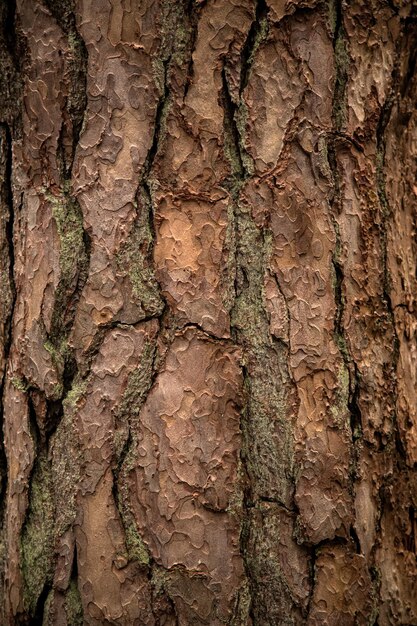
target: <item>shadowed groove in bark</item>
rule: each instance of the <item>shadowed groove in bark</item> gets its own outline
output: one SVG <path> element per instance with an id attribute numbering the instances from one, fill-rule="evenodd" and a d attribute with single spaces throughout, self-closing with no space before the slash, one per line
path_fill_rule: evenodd
<path id="1" fill-rule="evenodd" d="M 235 286 L 235 301 L 231 311 L 232 338 L 243 348 L 243 370 L 245 401 L 241 417 L 241 431 L 242 435 L 241 462 L 244 479 L 243 494 L 243 516 L 241 529 L 240 548 L 244 563 L 249 587 L 249 600 L 248 615 L 255 625 L 262 622 L 264 612 L 262 590 L 265 584 L 262 573 L 265 563 L 262 551 L 256 556 L 252 553 L 258 530 L 262 538 L 264 520 L 259 528 L 253 513 L 258 511 L 262 519 L 262 505 L 276 506 L 290 514 L 295 510 L 286 502 L 287 492 L 293 489 L 291 436 L 282 416 L 283 397 L 290 382 L 286 361 L 288 354 L 288 346 L 271 338 L 268 321 L 263 300 L 264 271 L 267 264 L 270 233 L 255 224 L 251 212 L 252 208 L 242 201 L 241 190 L 251 176 L 251 159 L 244 146 L 242 115 L 243 99 L 235 103 L 228 87 L 227 65 L 222 72 L 225 141 L 230 155 L 232 177 L 228 185 L 233 199 L 233 211 L 236 271 Z M 260 0 L 256 5 L 255 16 L 241 54 L 240 97 L 247 86 L 256 52 L 268 34 L 268 8 L 264 0 Z M 293 611 L 291 593 L 283 576 L 277 581 L 282 597 L 276 599 L 279 606 L 286 607 L 285 611 Z M 270 493 L 267 473 L 263 473 L 264 454 L 277 468 L 275 479 L 276 483 Z M 274 423 L 281 429 L 283 439 L 277 449 L 272 432 L 275 427 Z M 268 362 L 271 372 L 265 374 L 261 362 Z"/>
<path id="2" fill-rule="evenodd" d="M 386 191 L 385 169 L 386 165 L 386 142 L 385 133 L 388 126 L 396 98 L 398 102 L 404 95 L 404 90 L 415 75 L 417 59 L 417 13 L 414 9 L 414 14 L 405 20 L 403 33 L 397 45 L 396 55 L 391 77 L 391 84 L 389 93 L 382 107 L 376 131 L 376 187 L 381 208 L 381 216 L 380 237 L 382 253 L 383 275 L 383 297 L 394 335 L 392 376 L 393 380 L 393 420 L 395 445 L 400 459 L 404 462 L 406 458 L 406 453 L 399 430 L 396 406 L 398 399 L 398 387 L 396 374 L 400 353 L 400 345 L 391 296 L 391 286 L 388 265 L 388 255 L 387 234 L 388 222 L 392 214 Z M 407 69 L 401 85 L 401 76 L 400 65 L 404 54 L 403 47 L 408 55 Z M 404 47 L 404 42 L 409 44 Z"/>
<path id="3" fill-rule="evenodd" d="M 69 77 L 70 87 L 66 107 L 72 122 L 72 129 L 73 133 L 72 142 L 72 158 L 70 164 L 65 164 L 62 148 L 61 151 L 61 157 L 63 161 L 63 167 L 66 177 L 70 180 L 75 151 L 80 135 L 87 103 L 87 71 L 88 53 L 84 42 L 77 28 L 75 16 L 75 5 L 74 0 L 43 0 L 44 4 L 55 19 L 67 38 L 68 44 L 71 51 L 71 60 L 69 64 Z"/>
<path id="4" fill-rule="evenodd" d="M 344 326 L 344 295 L 343 291 L 344 279 L 343 264 L 339 258 L 341 243 L 339 227 L 335 217 L 341 210 L 342 198 L 340 177 L 337 156 L 337 146 L 350 139 L 342 131 L 344 123 L 344 112 L 346 105 L 346 91 L 348 62 L 343 24 L 343 7 L 342 0 L 334 0 L 332 3 L 335 16 L 333 39 L 334 59 L 336 72 L 332 108 L 333 130 L 327 141 L 327 151 L 333 189 L 330 204 L 332 210 L 331 217 L 336 239 L 335 250 L 333 256 L 334 279 L 335 283 L 334 290 L 336 309 L 334 331 L 335 339 L 343 359 L 345 367 L 349 375 L 349 394 L 347 406 L 350 414 L 350 425 L 354 456 L 356 456 L 355 443 L 362 436 L 362 417 L 358 401 L 359 387 L 359 374 L 356 363 L 352 360 L 345 337 Z M 357 461 L 355 457 L 354 468 Z"/>
<path id="5" fill-rule="evenodd" d="M 263 32 L 267 27 L 268 6 L 265 0 L 256 0 L 255 11 L 255 18 L 250 29 L 244 46 L 242 50 L 241 57 L 242 68 L 241 69 L 240 94 L 242 93 L 247 84 L 251 67 L 253 63 L 254 57 L 260 41 L 263 35 Z"/>
<path id="6" fill-rule="evenodd" d="M 60 239 L 61 251 L 60 257 L 61 273 L 60 280 L 55 293 L 54 309 L 52 315 L 50 333 L 46 334 L 51 356 L 63 362 L 62 373 L 62 397 L 55 401 L 47 400 L 47 410 L 48 440 L 56 430 L 63 416 L 63 402 L 71 390 L 78 373 L 73 351 L 68 345 L 68 339 L 75 317 L 77 303 L 88 276 L 91 252 L 91 241 L 88 232 L 84 227 L 82 213 L 78 201 L 71 191 L 71 179 L 75 153 L 80 136 L 82 124 L 87 106 L 87 71 L 88 55 L 86 46 L 77 29 L 73 1 L 67 2 L 45 0 L 45 5 L 55 19 L 65 35 L 71 52 L 68 74 L 70 87 L 65 106 L 72 122 L 72 155 L 71 162 L 67 164 L 64 156 L 62 128 L 58 147 L 61 163 L 61 197 L 56 198 L 46 190 L 46 194 L 53 206 L 53 215 Z"/>
<path id="7" fill-rule="evenodd" d="M 71 256 L 70 266 L 64 256 L 60 259 L 61 269 L 60 281 L 57 287 L 50 333 L 44 332 L 49 353 L 63 363 L 62 374 L 62 392 L 58 400 L 44 397 L 46 416 L 41 429 L 32 400 L 32 394 L 45 395 L 40 390 L 26 388 L 29 407 L 30 428 L 36 451 L 36 459 L 29 478 L 29 503 L 21 531 L 22 572 L 26 614 L 21 616 L 22 623 L 37 624 L 42 621 L 45 604 L 51 589 L 52 580 L 48 571 L 52 566 L 53 527 L 43 527 L 44 521 L 40 521 L 38 508 L 43 500 L 39 493 L 44 491 L 45 480 L 50 480 L 50 465 L 48 460 L 46 475 L 39 474 L 39 462 L 49 456 L 49 441 L 59 425 L 64 414 L 63 403 L 72 389 L 77 370 L 74 357 L 67 343 L 75 315 L 75 307 L 87 277 L 91 245 L 89 235 L 83 226 L 81 212 L 77 201 L 70 192 L 70 182 L 75 150 L 79 139 L 86 104 L 87 54 L 83 41 L 77 32 L 72 5 L 47 2 L 47 6 L 67 37 L 72 54 L 69 71 L 70 93 L 64 105 L 72 122 L 72 159 L 66 164 L 62 145 L 63 127 L 59 140 L 57 155 L 61 162 L 60 172 L 61 180 L 60 197 L 56 198 L 50 193 L 49 199 L 57 206 L 54 216 L 61 242 L 61 253 Z M 70 221 L 77 222 L 79 251 L 73 243 L 74 224 Z M 49 549 L 42 541 L 50 542 Z M 44 547 L 45 554 L 38 554 Z M 64 274 L 66 267 L 70 275 Z M 50 190 L 44 190 L 48 196 Z"/>
<path id="8" fill-rule="evenodd" d="M 147 567 L 148 577 L 151 579 L 152 559 L 136 527 L 130 507 L 126 484 L 126 476 L 128 472 L 129 458 L 133 453 L 137 438 L 133 433 L 136 429 L 138 423 L 140 411 L 145 402 L 147 397 L 155 382 L 158 374 L 156 338 L 154 344 L 146 344 L 140 364 L 130 375 L 123 398 L 118 410 L 117 419 L 125 422 L 127 429 L 127 435 L 119 455 L 115 458 L 116 466 L 113 470 L 113 482 L 112 491 L 115 503 L 119 513 L 126 540 L 126 548 L 130 560 L 136 560 L 143 567 Z"/>
<path id="9" fill-rule="evenodd" d="M 13 197 L 11 185 L 12 175 L 12 142 L 10 129 L 7 123 L 0 123 L 0 149 L 1 153 L 0 160 L 2 160 L 4 165 L 3 170 L 4 177 L 2 187 L 0 191 L 1 196 L 0 200 L 3 208 L 7 210 L 4 226 L 4 237 L 7 248 L 7 252 L 6 256 L 8 265 L 8 271 L 6 280 L 8 283 L 8 294 L 2 293 L 1 296 L 4 304 L 9 299 L 8 311 L 3 321 L 4 329 L 4 344 L 3 348 L 4 370 L 1 382 L 1 394 L 3 394 L 3 389 L 5 378 L 7 365 L 12 338 L 12 330 L 11 325 L 16 297 L 13 271 L 14 263 L 14 212 Z M 0 486 L 0 494 L 3 490 L 3 481 L 5 481 L 7 476 L 7 462 L 3 447 L 3 441 L 0 444 L 0 468 L 4 468 L 4 476 L 0 475 L 1 479 Z M 1 398 L 0 407 L 0 432 L 3 432 L 3 403 Z M 0 506 L 0 512 L 4 507 Z"/>
<path id="10" fill-rule="evenodd" d="M 204 3 L 200 3 L 197 11 L 193 0 L 188 0 L 185 10 L 185 15 L 187 15 L 190 21 L 191 26 L 189 58 L 187 66 L 187 77 L 184 89 L 183 101 L 186 97 L 190 86 L 192 84 L 194 72 L 193 57 L 193 53 L 197 38 L 199 15 Z"/>
<path id="11" fill-rule="evenodd" d="M 166 589 L 157 580 L 168 571 L 156 563 L 141 536 L 130 507 L 126 481 L 132 454 L 137 443 L 137 426 L 140 412 L 157 380 L 161 358 L 156 346 L 159 341 L 167 348 L 173 339 L 173 333 L 180 328 L 172 315 L 158 284 L 158 295 L 160 303 L 153 313 L 143 319 L 140 323 L 156 318 L 160 319 L 160 327 L 154 344 L 149 346 L 150 352 L 149 357 L 143 356 L 137 370 L 131 374 L 132 379 L 139 373 L 140 380 L 135 380 L 132 385 L 132 391 L 136 391 L 135 396 L 129 391 L 129 381 L 125 394 L 125 403 L 121 410 L 127 425 L 128 433 L 113 472 L 113 495 L 125 534 L 128 558 L 146 570 L 147 577 L 151 586 L 152 600 L 152 612 L 157 624 L 160 618 L 159 607 L 162 596 L 168 612 L 178 625 L 178 618 L 174 603 Z M 186 46 L 188 58 L 188 71 L 184 94 L 184 99 L 192 79 L 192 55 L 196 40 L 199 15 L 202 5 L 197 9 L 191 0 L 184 0 L 179 6 L 163 3 L 169 15 L 167 19 L 169 23 L 167 45 L 161 44 L 161 52 L 159 60 L 162 67 L 162 80 L 159 74 L 160 92 L 154 119 L 152 140 L 139 179 L 136 195 L 138 208 L 144 215 L 137 218 L 138 227 L 149 231 L 147 236 L 146 261 L 154 273 L 153 251 L 156 237 L 154 222 L 153 173 L 155 159 L 162 149 L 165 132 L 165 122 L 171 103 L 170 81 L 174 66 L 180 27 L 189 33 L 189 40 Z M 197 328 L 198 324 L 189 324 L 181 325 L 181 331 L 189 326 Z"/>
<path id="12" fill-rule="evenodd" d="M 14 136 L 18 136 L 20 129 L 20 109 L 22 81 L 20 71 L 24 52 L 22 42 L 19 42 L 15 27 L 16 11 L 16 0 L 8 1 L 0 4 L 0 168 L 0 208 L 2 213 L 0 222 L 1 234 L 0 232 L 2 262 L 1 275 L 2 346 L 1 351 L 2 369 L 0 383 L 0 432 L 1 436 L 0 447 L 0 612 L 4 602 L 3 591 L 3 581 L 5 561 L 4 525 L 6 509 L 6 488 L 8 480 L 8 468 L 4 442 L 4 385 L 12 339 L 12 322 L 16 298 L 16 291 L 14 281 L 14 239 L 15 211 L 12 186 L 12 142 Z"/>
<path id="13" fill-rule="evenodd" d="M 13 273 L 14 261 L 13 231 L 14 219 L 13 202 L 11 186 L 11 140 L 10 131 L 7 123 L 0 123 L 0 152 L 1 174 L 4 175 L 3 183 L 0 189 L 0 207 L 5 213 L 2 217 L 1 227 L 5 229 L 0 235 L 6 249 L 2 246 L 3 259 L 2 264 L 8 263 L 8 271 L 1 277 L 2 283 L 2 304 L 6 309 L 3 313 L 6 317 L 2 320 L 3 328 L 3 335 L 2 358 L 4 368 L 0 382 L 0 432 L 1 436 L 0 447 L 0 535 L 3 531 L 6 499 L 5 497 L 8 471 L 6 454 L 4 449 L 3 406 L 3 392 L 8 360 L 12 337 L 11 326 L 15 300 L 15 290 Z M 3 566 L 4 550 L 3 541 L 1 538 L 0 543 L 0 586 L 3 587 Z M 2 600 L 2 593 L 0 589 L 0 603 Z"/>

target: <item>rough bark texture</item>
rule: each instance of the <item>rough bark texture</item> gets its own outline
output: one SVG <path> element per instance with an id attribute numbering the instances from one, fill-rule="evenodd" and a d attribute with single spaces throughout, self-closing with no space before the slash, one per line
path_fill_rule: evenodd
<path id="1" fill-rule="evenodd" d="M 82 625 L 87 624 L 286 626 L 417 625 L 416 511 L 417 507 L 417 176 L 417 7 L 407 0 L 48 0 L 2 0 L 0 19 L 0 356 L 2 444 L 0 451 L 0 624 Z"/>

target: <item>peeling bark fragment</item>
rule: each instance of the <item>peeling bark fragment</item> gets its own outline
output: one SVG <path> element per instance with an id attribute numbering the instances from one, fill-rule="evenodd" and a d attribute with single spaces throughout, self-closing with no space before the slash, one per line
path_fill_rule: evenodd
<path id="1" fill-rule="evenodd" d="M 348 146 L 339 148 L 339 170 L 342 182 L 341 212 L 336 217 L 339 229 L 341 246 L 340 259 L 343 264 L 345 305 L 343 324 L 349 352 L 357 366 L 360 377 L 357 383 L 359 388 L 358 405 L 362 415 L 367 419 L 361 424 L 364 435 L 368 441 L 375 443 L 380 436 L 385 444 L 392 432 L 393 388 L 391 373 L 394 345 L 393 329 L 386 306 L 383 301 L 384 281 L 380 235 L 380 208 L 376 191 L 369 191 L 376 176 L 375 164 L 354 148 Z"/>
<path id="2" fill-rule="evenodd" d="M 415 464 L 417 457 L 417 411 L 413 397 L 417 386 L 416 315 L 417 271 L 417 215 L 416 161 L 415 156 L 408 160 L 409 155 L 414 155 L 417 120 L 415 105 L 417 90 L 417 81 L 415 73 L 415 55 L 413 51 L 417 37 L 415 23 L 403 39 L 400 51 L 401 77 L 413 74 L 408 82 L 403 77 L 400 83 L 400 92 L 394 102 L 390 121 L 385 130 L 385 155 L 382 175 L 385 182 L 386 199 L 390 210 L 387 232 L 387 268 L 389 272 L 391 301 L 399 350 L 396 375 L 398 395 L 396 404 L 398 423 L 409 466 Z"/>
<path id="3" fill-rule="evenodd" d="M 363 141 L 370 139 L 375 128 L 379 112 L 384 104 L 390 88 L 393 66 L 395 59 L 396 40 L 399 35 L 400 24 L 398 15 L 394 14 L 388 3 L 381 3 L 374 0 L 366 4 L 359 0 L 350 3 L 343 12 L 343 24 L 346 34 L 346 44 L 348 55 L 348 66 L 349 78 L 346 90 L 346 129 L 349 134 Z M 360 80 L 361 89 L 356 88 Z"/>
<path id="4" fill-rule="evenodd" d="M 58 145 L 61 139 L 63 119 L 62 115 L 67 89 L 65 74 L 68 50 L 66 41 L 61 31 L 46 9 L 37 3 L 22 2 L 18 5 L 22 28 L 27 40 L 29 60 L 24 90 L 23 137 L 21 142 L 16 142 L 13 157 L 13 166 L 16 178 L 15 197 L 19 198 L 19 233 L 16 243 L 15 279 L 17 295 L 14 320 L 14 332 L 20 336 L 21 371 L 29 382 L 44 392 L 48 398 L 57 399 L 62 393 L 61 381 L 63 369 L 53 357 L 47 343 L 54 311 L 55 292 L 62 277 L 60 269 L 60 254 L 62 247 L 54 216 L 55 195 L 62 194 Z"/>
<path id="5" fill-rule="evenodd" d="M 376 560 L 379 566 L 381 578 L 381 603 L 380 612 L 381 622 L 385 624 L 397 623 L 412 624 L 417 618 L 416 559 L 416 533 L 417 521 L 416 517 L 417 503 L 416 498 L 417 488 L 415 472 L 409 471 L 394 474 L 390 483 L 384 491 L 384 510 L 381 521 L 381 543 L 378 548 Z"/>
<path id="6" fill-rule="evenodd" d="M 244 110 L 245 147 L 253 160 L 256 174 L 262 175 L 276 167 L 283 148 L 285 138 L 292 126 L 291 122 L 295 117 L 302 120 L 302 112 L 306 113 L 312 125 L 326 126 L 330 123 L 333 70 L 331 46 L 325 21 L 319 13 L 309 13 L 289 18 L 281 27 L 271 26 L 266 40 L 260 47 L 252 66 L 248 83 L 242 95 Z"/>
<path id="7" fill-rule="evenodd" d="M 244 200 L 252 205 L 254 218 L 260 226 L 268 224 L 272 235 L 271 266 L 288 310 L 289 328 L 290 369 L 297 386 L 300 404 L 296 429 L 296 458 L 298 463 L 296 501 L 300 510 L 299 529 L 305 539 L 314 543 L 345 533 L 351 517 L 351 497 L 348 490 L 348 471 L 350 459 L 350 438 L 347 408 L 347 396 L 343 361 L 333 335 L 336 315 L 332 285 L 331 260 L 335 242 L 335 237 L 328 207 L 330 184 L 321 153 L 321 140 L 323 131 L 331 125 L 330 95 L 334 78 L 331 57 L 331 44 L 325 23 L 317 14 L 311 14 L 307 19 L 295 16 L 281 29 L 270 29 L 266 42 L 262 44 L 254 62 L 243 98 L 248 112 L 245 127 L 247 148 L 253 159 L 256 176 L 242 192 Z M 268 112 L 271 121 L 261 124 L 262 111 Z M 257 70 L 258 64 L 270 72 L 265 78 Z M 303 114 L 308 114 L 311 124 L 301 123 Z M 292 143 L 284 143 L 291 129 Z M 273 86 L 272 75 L 282 82 Z M 268 53 L 274 61 L 267 61 Z"/>
<path id="8" fill-rule="evenodd" d="M 220 1 L 214 0 L 203 7 L 199 18 L 192 57 L 192 81 L 181 90 L 177 89 L 180 73 L 172 78 L 173 94 L 164 122 L 164 137 L 151 172 L 152 187 L 156 190 L 152 195 L 156 208 L 155 228 L 156 232 L 155 259 L 158 279 L 170 305 L 181 321 L 195 324 L 218 337 L 229 337 L 230 286 L 233 282 L 231 250 L 227 239 L 232 200 L 224 187 L 230 174 L 230 165 L 225 155 L 226 147 L 223 132 L 225 112 L 221 102 L 226 96 L 223 74 L 230 68 L 227 74 L 232 92 L 236 94 L 240 56 L 251 19 L 251 2 Z"/>
<path id="9" fill-rule="evenodd" d="M 74 166 L 73 187 L 83 213 L 84 223 L 91 239 L 91 254 L 89 274 L 79 302 L 71 342 L 79 353 L 90 348 L 99 327 L 116 321 L 131 324 L 160 311 L 160 307 L 149 306 L 135 293 L 133 281 L 124 272 L 116 257 L 132 233 L 136 217 L 138 184 L 153 140 L 152 128 L 155 119 L 160 92 L 152 61 L 161 42 L 158 30 L 160 15 L 160 3 L 150 0 L 131 11 L 129 2 L 113 8 L 110 3 L 104 7 L 81 1 L 77 5 L 79 27 L 88 52 L 87 87 L 88 99 L 83 128 L 77 148 Z"/>
<path id="10" fill-rule="evenodd" d="M 185 323 L 197 323 L 208 332 L 224 337 L 229 337 L 229 318 L 223 300 L 225 296 L 224 275 L 227 271 L 228 260 L 225 242 L 227 233 L 228 211 L 227 199 L 221 189 L 216 195 L 213 190 L 209 198 L 187 196 L 174 197 L 166 193 L 157 195 L 156 223 L 158 235 L 154 254 L 157 278 L 164 294 L 172 308 L 178 312 L 178 318 Z"/>
<path id="11" fill-rule="evenodd" d="M 339 545 L 320 548 L 315 564 L 315 569 L 317 580 L 311 602 L 308 624 L 312 626 L 324 623 L 334 626 L 341 624 L 349 626 L 369 624 L 370 617 L 373 605 L 371 580 L 364 556 L 353 553 L 350 546 Z"/>
<path id="12" fill-rule="evenodd" d="M 157 321 L 151 321 L 135 327 L 121 327 L 108 333 L 92 366 L 90 377 L 75 417 L 75 425 L 82 454 L 79 489 L 76 499 L 77 515 L 75 529 L 79 586 L 84 613 L 89 624 L 99 624 L 108 619 L 120 624 L 153 624 L 148 577 L 135 562 L 130 561 L 127 550 L 125 532 L 113 491 L 114 477 L 112 471 L 115 465 L 115 435 L 117 431 L 116 410 L 123 398 L 129 376 L 136 368 L 140 368 L 140 360 L 147 342 L 154 341 L 158 326 Z"/>
<path id="13" fill-rule="evenodd" d="M 153 621 L 148 575 L 137 564 L 128 560 L 123 529 L 112 492 L 113 476 L 109 468 L 96 486 L 95 490 L 79 500 L 79 510 L 76 531 L 80 594 L 82 600 L 84 616 L 88 624 L 102 624 L 105 620 L 116 624 L 153 625 Z"/>
<path id="14" fill-rule="evenodd" d="M 285 299 L 279 288 L 278 284 L 270 272 L 266 272 L 264 281 L 265 301 L 266 309 L 268 313 L 270 322 L 270 331 L 272 335 L 286 343 L 289 341 L 289 316 Z"/>
<path id="15" fill-rule="evenodd" d="M 236 593 L 243 581 L 243 569 L 239 549 L 239 520 L 230 508 L 237 485 L 237 456 L 239 448 L 239 428 L 238 409 L 242 382 L 236 349 L 210 340 L 191 327 L 175 338 L 161 370 L 141 412 L 137 446 L 129 479 L 132 505 L 138 527 L 153 559 L 167 570 L 167 590 L 174 603 L 180 620 L 186 623 L 193 619 L 202 624 L 220 624 L 230 618 Z"/>
<path id="16" fill-rule="evenodd" d="M 267 0 L 268 12 L 268 19 L 272 22 L 280 22 L 286 15 L 291 15 L 299 9 L 314 8 L 318 4 L 318 0 Z"/>

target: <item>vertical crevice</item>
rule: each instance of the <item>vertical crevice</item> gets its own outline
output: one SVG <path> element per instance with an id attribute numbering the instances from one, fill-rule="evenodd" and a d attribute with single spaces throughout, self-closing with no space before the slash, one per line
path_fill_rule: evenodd
<path id="1" fill-rule="evenodd" d="M 255 17 L 252 23 L 247 37 L 241 53 L 241 69 L 240 93 L 241 95 L 247 84 L 254 58 L 260 41 L 266 35 L 267 25 L 268 7 L 265 0 L 257 0 L 255 8 Z"/>
<path id="2" fill-rule="evenodd" d="M 22 69 L 25 53 L 23 42 L 19 37 L 15 26 L 16 16 L 16 0 L 0 3 L 0 174 L 0 293 L 1 331 L 0 340 L 2 344 L 0 358 L 1 362 L 0 379 L 0 432 L 1 436 L 0 447 L 0 621 L 4 617 L 3 610 L 4 575 L 6 550 L 5 541 L 6 490 L 8 479 L 8 465 L 5 447 L 4 414 L 4 387 L 12 341 L 12 323 L 16 299 L 16 292 L 14 280 L 14 264 L 15 260 L 14 241 L 15 210 L 13 190 L 13 140 L 18 137 L 21 130 L 21 113 Z"/>
<path id="3" fill-rule="evenodd" d="M 396 374 L 398 367 L 400 344 L 396 323 L 394 308 L 391 297 L 391 283 L 388 265 L 388 223 L 392 215 L 392 209 L 387 196 L 385 171 L 386 165 L 386 131 L 389 125 L 394 107 L 404 96 L 408 86 L 415 74 L 417 58 L 417 18 L 413 15 L 402 22 L 402 34 L 397 45 L 396 55 L 391 77 L 391 85 L 390 90 L 381 110 L 376 131 L 376 186 L 381 209 L 380 239 L 382 252 L 383 298 L 393 334 L 392 382 L 393 386 L 393 436 L 398 457 L 403 463 L 406 458 L 406 453 L 399 429 L 396 406 L 398 399 L 398 388 Z M 405 73 L 402 76 L 401 67 L 404 57 L 404 52 L 409 55 Z M 409 120 L 401 120 L 403 124 Z"/>
<path id="4" fill-rule="evenodd" d="M 28 622 L 29 626 L 38 626 L 44 623 L 45 614 L 44 616 L 45 609 L 45 605 L 49 594 L 52 588 L 52 584 L 46 582 L 39 597 L 37 602 L 35 611 L 33 615 Z"/>
<path id="5" fill-rule="evenodd" d="M 336 131 L 341 131 L 345 123 L 346 93 L 346 87 L 348 79 L 348 71 L 349 59 L 346 47 L 346 38 L 343 23 L 343 8 L 342 6 L 343 0 L 331 0 L 331 9 L 334 15 L 333 47 L 336 72 L 333 96 L 332 114 L 333 120 L 333 126 Z"/>
<path id="6" fill-rule="evenodd" d="M 1 262 L 5 271 L 1 279 L 1 290 L 3 321 L 3 340 L 4 344 L 2 349 L 3 369 L 1 382 L 0 423 L 1 432 L 3 432 L 3 391 L 12 338 L 12 321 L 16 298 L 16 291 L 14 281 L 14 209 L 12 187 L 12 139 L 8 123 L 0 123 L 0 144 L 2 167 L 3 183 L 0 190 L 0 207 L 4 212 L 1 219 L 4 232 L 0 234 L 0 239 L 4 240 L 4 247 L 1 251 L 3 258 Z M 2 439 L 0 446 L 0 462 L 1 474 L 0 493 L 4 491 L 7 475 L 7 460 Z M 0 505 L 0 516 L 3 508 L 4 498 L 2 498 L 2 505 Z"/>
<path id="7" fill-rule="evenodd" d="M 189 57 L 187 67 L 187 74 L 184 88 L 183 101 L 186 99 L 189 89 L 193 82 L 194 73 L 193 54 L 195 48 L 198 32 L 199 10 L 200 12 L 204 3 L 202 1 L 196 11 L 194 0 L 188 0 L 188 4 L 186 6 L 185 13 L 190 21 L 191 28 L 190 32 L 189 53 Z"/>
<path id="8" fill-rule="evenodd" d="M 46 343 L 53 359 L 62 363 L 62 373 L 61 377 L 62 393 L 58 400 L 47 400 L 47 411 L 45 424 L 48 441 L 56 430 L 63 416 L 63 402 L 69 393 L 78 374 L 78 370 L 72 349 L 68 346 L 68 338 L 74 322 L 77 304 L 89 273 L 91 250 L 91 241 L 90 236 L 84 225 L 82 211 L 77 200 L 71 190 L 72 169 L 87 107 L 87 77 L 88 53 L 83 39 L 77 28 L 74 0 L 42 0 L 67 40 L 68 48 L 65 77 L 68 85 L 68 92 L 64 102 L 63 121 L 57 151 L 60 164 L 60 188 L 57 196 L 50 190 L 45 190 L 45 197 L 52 206 L 52 212 L 60 241 L 60 279 L 55 291 L 54 307 L 49 335 L 45 331 Z M 64 145 L 66 133 L 72 148 L 67 162 Z"/>
<path id="9" fill-rule="evenodd" d="M 242 518 L 240 548 L 248 583 L 246 604 L 247 616 L 256 625 L 268 614 L 263 600 L 275 589 L 274 584 L 267 592 L 260 573 L 265 566 L 264 553 L 250 554 L 255 535 L 268 542 L 268 530 L 265 520 L 260 521 L 257 514 L 262 503 L 278 503 L 287 511 L 292 511 L 294 486 L 291 425 L 284 415 L 285 398 L 292 388 L 287 362 L 288 346 L 272 338 L 264 300 L 264 283 L 271 245 L 271 234 L 267 228 L 259 227 L 254 220 L 250 203 L 245 197 L 245 189 L 250 185 L 254 167 L 251 156 L 245 147 L 244 124 L 244 93 L 249 81 L 258 49 L 268 37 L 268 6 L 264 0 L 259 0 L 255 7 L 255 15 L 242 48 L 240 60 L 241 70 L 238 98 L 229 84 L 227 59 L 222 70 L 222 103 L 224 119 L 225 153 L 230 163 L 231 172 L 225 184 L 231 196 L 235 266 L 235 296 L 231 311 L 231 328 L 233 340 L 243 349 L 243 363 L 244 407 L 241 413 L 241 434 Z M 288 606 L 295 602 L 284 581 L 280 581 Z"/>
<path id="10" fill-rule="evenodd" d="M 339 228 L 336 216 L 341 213 L 343 201 L 337 151 L 343 141 L 348 141 L 342 131 L 345 122 L 346 90 L 349 60 L 347 52 L 343 22 L 343 13 L 342 0 L 335 0 L 332 6 L 335 18 L 333 40 L 334 59 L 336 72 L 334 85 L 332 109 L 333 131 L 328 139 L 327 152 L 332 185 L 332 194 L 330 199 L 331 213 L 331 219 L 335 235 L 335 248 L 332 261 L 334 272 L 334 294 L 336 309 L 334 324 L 334 337 L 349 376 L 349 394 L 347 405 L 349 411 L 351 436 L 356 465 L 356 455 L 355 442 L 362 436 L 362 418 L 358 400 L 359 396 L 359 372 L 351 357 L 345 335 L 344 324 L 344 313 L 345 309 L 344 294 L 344 270 L 341 258 L 341 249 L 342 245 Z"/>

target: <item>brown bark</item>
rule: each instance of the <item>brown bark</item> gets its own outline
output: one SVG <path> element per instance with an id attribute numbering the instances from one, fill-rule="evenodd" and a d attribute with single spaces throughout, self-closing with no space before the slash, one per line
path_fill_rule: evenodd
<path id="1" fill-rule="evenodd" d="M 416 509 L 417 417 L 417 246 L 416 242 L 417 6 L 408 0 L 137 0 L 2 0 L 0 42 L 0 355 L 2 442 L 0 453 L 0 623 L 63 626 L 80 624 L 161 625 L 409 625 L 417 623 Z"/>

